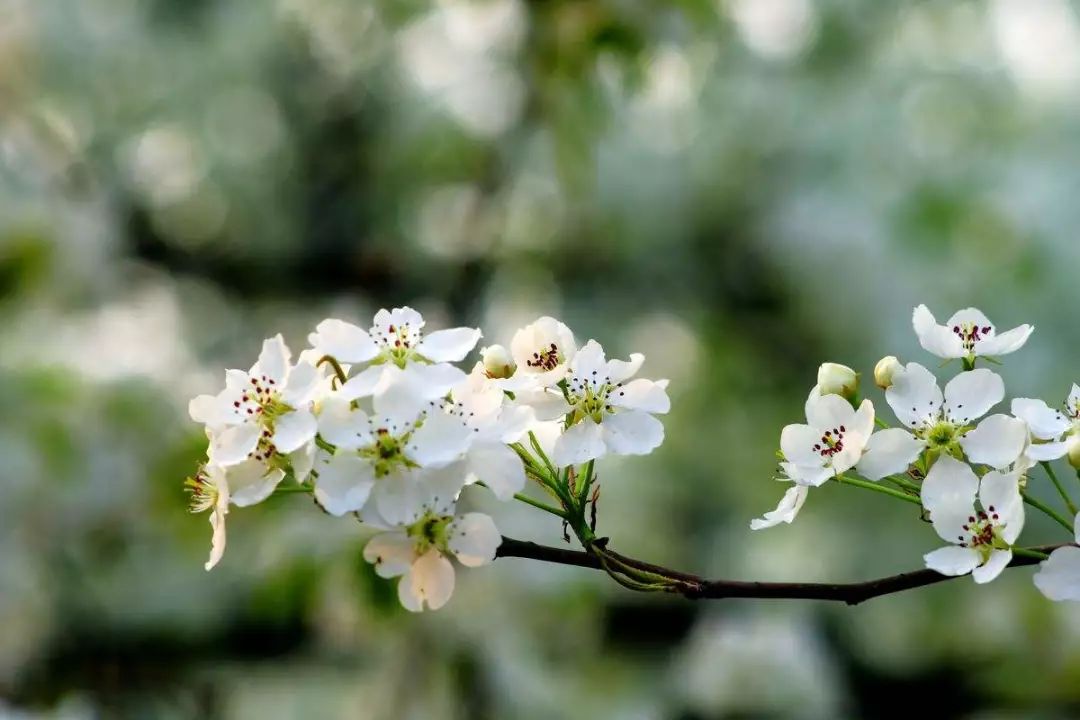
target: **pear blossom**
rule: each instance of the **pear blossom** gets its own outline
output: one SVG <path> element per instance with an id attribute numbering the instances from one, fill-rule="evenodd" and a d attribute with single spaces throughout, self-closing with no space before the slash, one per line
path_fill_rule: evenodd
<path id="1" fill-rule="evenodd" d="M 998 414 L 987 417 L 973 428 L 969 423 L 980 418 L 1004 398 L 1004 384 L 1000 376 L 985 368 L 961 373 L 948 382 L 943 393 L 932 373 L 918 363 L 912 362 L 894 372 L 893 383 L 886 391 L 886 399 L 899 420 L 911 429 L 894 428 L 878 431 L 871 436 L 857 469 L 866 479 L 877 480 L 891 474 L 906 472 L 910 464 L 926 449 L 947 453 L 963 452 L 969 461 L 1003 469 L 1014 463 L 1024 450 L 1028 432 L 1023 422 L 1005 415 Z"/>
<path id="2" fill-rule="evenodd" d="M 875 383 L 881 390 L 887 390 L 892 384 L 894 375 L 898 370 L 902 369 L 902 365 L 895 356 L 887 356 L 878 361 L 874 369 L 874 377 Z"/>
<path id="3" fill-rule="evenodd" d="M 1040 568 L 1033 578 L 1033 582 L 1043 595 L 1054 601 L 1080 601 L 1080 547 L 1069 545 L 1053 550 L 1048 558 L 1040 563 Z M 1080 513 L 1074 519 L 1074 543 L 1080 544 Z"/>
<path id="4" fill-rule="evenodd" d="M 226 544 L 226 517 L 229 511 L 230 495 L 229 488 L 224 469 L 218 466 L 207 465 L 198 472 L 195 477 L 187 481 L 191 495 L 190 512 L 195 513 L 210 511 L 210 523 L 212 530 L 211 553 L 204 567 L 209 572 L 222 558 Z"/>
<path id="5" fill-rule="evenodd" d="M 469 484 L 482 480 L 499 500 L 508 500 L 526 484 L 526 474 L 520 457 L 509 445 L 518 442 L 536 422 L 535 413 L 530 406 L 509 402 L 505 393 L 489 380 L 486 374 L 478 367 L 442 401 L 433 404 L 462 425 L 472 438 L 464 456 L 465 482 Z"/>
<path id="6" fill-rule="evenodd" d="M 539 388 L 549 387 L 564 379 L 576 354 L 577 346 L 572 332 L 565 324 L 551 317 L 544 316 L 518 330 L 512 337 L 510 351 L 519 375 L 530 380 Z"/>
<path id="7" fill-rule="evenodd" d="M 830 362 L 821 364 L 818 371 L 818 387 L 821 394 L 834 394 L 842 397 L 850 402 L 854 402 L 857 395 L 859 383 L 859 376 L 853 369 L 845 365 Z"/>
<path id="8" fill-rule="evenodd" d="M 780 444 L 784 459 L 782 466 L 789 478 L 798 485 L 820 486 L 831 478 L 852 468 L 859 461 L 874 425 L 874 409 L 870 400 L 864 400 L 856 411 L 847 400 L 837 395 L 820 393 L 819 386 L 814 386 L 805 404 L 806 424 L 792 424 L 785 427 L 781 434 Z"/>
<path id="9" fill-rule="evenodd" d="M 640 378 L 631 380 L 645 360 L 642 354 L 633 354 L 629 361 L 607 360 L 600 344 L 591 339 L 574 357 L 570 364 L 563 397 L 555 400 L 566 420 L 566 430 L 556 439 L 551 458 L 557 466 L 575 465 L 610 454 L 629 455 L 647 454 L 660 445 L 664 436 L 663 424 L 653 415 L 667 413 L 670 408 L 666 380 L 654 381 Z"/>
<path id="10" fill-rule="evenodd" d="M 512 377 L 516 371 L 516 364 L 509 350 L 503 346 L 497 344 L 482 348 L 480 352 L 482 365 L 485 375 L 492 379 L 506 379 Z"/>
<path id="11" fill-rule="evenodd" d="M 933 466 L 922 484 L 921 497 L 938 537 L 952 544 L 926 554 L 924 558 L 927 567 L 942 574 L 955 576 L 971 573 L 976 583 L 989 583 L 1012 561 L 1012 548 L 1024 525 L 1024 506 L 1019 487 L 1019 475 L 1015 472 L 990 471 L 980 480 L 968 465 L 947 455 L 942 455 Z"/>
<path id="12" fill-rule="evenodd" d="M 231 370 L 226 371 L 226 388 L 216 395 L 200 395 L 189 403 L 189 413 L 193 420 L 205 424 L 211 437 L 211 460 L 213 464 L 228 468 L 252 459 L 271 469 L 287 469 L 291 466 L 289 456 L 314 440 L 317 424 L 312 408 L 323 379 L 314 366 L 306 362 L 290 365 L 291 353 L 280 334 L 265 341 L 258 360 L 249 371 Z"/>
<path id="13" fill-rule="evenodd" d="M 459 421 L 442 412 L 429 412 L 431 402 L 416 393 L 414 377 L 403 371 L 398 371 L 391 382 L 372 398 L 372 415 L 365 412 L 340 393 L 330 396 L 323 401 L 318 419 L 318 431 L 322 439 L 335 447 L 334 453 L 322 452 L 314 465 L 317 473 L 314 496 L 323 508 L 334 515 L 360 510 L 372 495 L 381 514 L 391 522 L 396 522 L 413 512 L 424 497 L 422 469 L 443 467 L 459 459 L 469 447 L 473 433 Z"/>
<path id="14" fill-rule="evenodd" d="M 450 556 L 466 567 L 477 567 L 493 562 L 502 537 L 489 515 L 475 512 L 457 514 L 454 494 L 435 490 L 413 514 L 396 524 L 386 522 L 375 513 L 368 512 L 363 516 L 366 523 L 383 530 L 369 541 L 363 551 L 364 560 L 374 565 L 377 575 L 386 578 L 400 577 L 398 595 L 401 605 L 413 612 L 440 609 L 451 597 L 455 583 L 455 572 Z"/>
<path id="15" fill-rule="evenodd" d="M 787 490 L 774 510 L 764 513 L 763 517 L 751 520 L 750 524 L 751 530 L 758 530 L 773 527 L 781 523 L 789 524 L 793 522 L 806 500 L 810 488 L 806 485 L 794 484 Z"/>
<path id="16" fill-rule="evenodd" d="M 1055 410 L 1042 400 L 1026 398 L 1015 398 L 1011 405 L 1012 414 L 1026 423 L 1029 430 L 1031 441 L 1025 450 L 1025 455 L 1035 461 L 1049 461 L 1061 458 L 1080 446 L 1080 386 L 1074 384 L 1063 410 Z"/>
<path id="17" fill-rule="evenodd" d="M 913 312 L 913 326 L 922 347 L 933 354 L 946 359 L 998 356 L 1014 352 L 1023 346 L 1034 329 L 1032 325 L 1024 324 L 997 335 L 994 326 L 982 312 L 975 308 L 967 308 L 954 313 L 944 325 L 939 325 L 926 305 L 919 305 Z"/>
<path id="18" fill-rule="evenodd" d="M 372 327 L 367 331 L 339 319 L 323 320 L 309 336 L 309 342 L 318 353 L 334 356 L 341 363 L 392 363 L 403 369 L 408 362 L 433 363 L 447 363 L 460 361 L 473 349 L 482 335 L 479 329 L 464 327 L 437 331 L 424 335 L 425 320 L 419 312 L 407 306 L 390 310 L 382 309 L 375 314 Z"/>

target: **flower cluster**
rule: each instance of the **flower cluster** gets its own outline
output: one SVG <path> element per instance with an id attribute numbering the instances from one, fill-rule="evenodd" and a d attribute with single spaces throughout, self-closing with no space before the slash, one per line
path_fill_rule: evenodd
<path id="1" fill-rule="evenodd" d="M 1015 398 L 1007 413 L 988 414 L 1005 399 L 1004 381 L 994 370 L 976 367 L 979 358 L 989 361 L 1022 348 L 1034 327 L 1023 325 L 999 334 L 986 316 L 974 307 L 959 311 L 941 326 L 925 305 L 914 310 L 913 325 L 922 348 L 945 360 L 961 360 L 962 370 L 942 387 L 932 372 L 917 362 L 902 363 L 891 355 L 876 365 L 873 377 L 899 424 L 893 428 L 876 416 L 871 400 L 858 401 L 859 375 L 849 367 L 831 363 L 823 364 L 805 405 L 806 423 L 785 426 L 780 439 L 780 480 L 791 484 L 776 508 L 750 524 L 756 530 L 794 521 L 811 489 L 832 481 L 873 490 L 922 506 L 923 516 L 947 545 L 924 555 L 925 566 L 945 575 L 971 574 L 977 584 L 992 581 L 1018 554 L 1043 559 L 1034 583 L 1048 598 L 1080 600 L 1080 548 L 1068 544 L 1049 554 L 1016 546 L 1025 522 L 1025 503 L 1046 512 L 1080 541 L 1080 514 L 1050 463 L 1066 456 L 1073 469 L 1080 469 L 1080 386 L 1075 386 L 1060 410 L 1039 399 Z M 1028 474 L 1040 464 L 1075 518 L 1073 522 L 1027 493 Z"/>
<path id="2" fill-rule="evenodd" d="M 257 361 L 248 371 L 227 370 L 222 392 L 196 397 L 188 407 L 192 419 L 204 425 L 209 442 L 206 463 L 188 483 L 194 512 L 209 511 L 213 534 L 208 570 L 221 560 L 226 540 L 225 523 L 230 507 L 257 504 L 277 492 L 307 492 L 330 515 L 354 514 L 365 526 L 378 531 L 365 547 L 364 556 L 382 577 L 397 577 L 400 601 L 408 610 L 437 609 L 449 599 L 455 582 L 451 556 L 464 566 L 481 566 L 493 560 L 502 538 L 490 516 L 456 509 L 463 487 L 480 482 L 502 501 L 515 498 L 553 512 L 585 534 L 584 507 L 598 496 L 587 494 L 594 477 L 593 462 L 607 454 L 644 455 L 661 445 L 665 430 L 655 415 L 669 411 L 666 382 L 634 378 L 645 358 L 636 353 L 627 360 L 608 360 L 601 345 L 591 339 L 580 348 L 568 326 L 546 316 L 514 333 L 509 350 L 497 344 L 480 350 L 481 359 L 467 371 L 457 365 L 473 351 L 481 337 L 479 329 L 459 328 L 425 333 L 425 320 L 413 308 L 379 310 L 368 330 L 334 318 L 322 321 L 308 337 L 309 346 L 295 359 L 280 335 L 265 341 Z M 555 508 L 521 494 L 530 478 L 560 504 Z"/>

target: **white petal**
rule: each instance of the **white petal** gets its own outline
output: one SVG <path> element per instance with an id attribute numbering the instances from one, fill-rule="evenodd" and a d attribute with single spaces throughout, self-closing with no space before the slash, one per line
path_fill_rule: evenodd
<path id="1" fill-rule="evenodd" d="M 1040 564 L 1040 568 L 1033 578 L 1034 584 L 1046 597 L 1054 601 L 1080 601 L 1080 548 L 1069 546 L 1055 549 L 1048 558 Z"/>
<path id="2" fill-rule="evenodd" d="M 420 472 L 395 472 L 384 477 L 377 479 L 372 490 L 372 496 L 379 514 L 388 523 L 394 525 L 408 524 L 416 521 L 423 511 L 426 502 L 430 499 L 428 489 L 424 484 Z"/>
<path id="3" fill-rule="evenodd" d="M 304 362 L 300 362 L 290 370 L 281 394 L 282 401 L 294 408 L 299 408 L 310 403 L 323 380 L 318 369 L 314 365 Z"/>
<path id="4" fill-rule="evenodd" d="M 828 430 L 837 431 L 842 426 L 849 430 L 854 427 L 855 411 L 849 402 L 838 395 L 832 394 L 825 395 L 811 394 L 805 405 L 805 410 L 808 423 L 811 427 L 821 431 Z"/>
<path id="5" fill-rule="evenodd" d="M 416 559 L 415 545 L 412 539 L 408 537 L 404 531 L 392 531 L 378 534 L 371 538 L 363 550 L 363 557 L 368 563 L 373 564 L 376 572 L 380 577 L 389 578 L 400 576 L 406 573 Z"/>
<path id="6" fill-rule="evenodd" d="M 318 424 L 314 415 L 309 410 L 298 410 L 281 416 L 274 421 L 274 429 L 273 442 L 278 451 L 285 454 L 291 453 L 313 439 L 317 432 Z"/>
<path id="7" fill-rule="evenodd" d="M 976 549 L 957 546 L 947 546 L 924 555 L 924 560 L 927 567 L 943 575 L 954 576 L 964 575 L 973 571 L 979 564 L 981 557 Z"/>
<path id="8" fill-rule="evenodd" d="M 549 386 L 555 383 L 565 375 L 567 364 L 572 361 L 576 354 L 576 343 L 572 333 L 566 325 L 553 318 L 545 316 L 518 330 L 514 335 L 511 342 L 511 353 L 518 368 L 518 372 L 528 375 L 535 375 L 544 386 Z M 563 361 L 550 372 L 528 365 L 534 358 L 534 353 L 549 351 L 553 343 Z"/>
<path id="9" fill-rule="evenodd" d="M 1025 455 L 1032 460 L 1038 462 L 1047 462 L 1059 459 L 1065 455 L 1068 451 L 1068 442 L 1062 441 L 1063 442 L 1032 443 L 1025 449 Z"/>
<path id="10" fill-rule="evenodd" d="M 219 428 L 229 422 L 229 414 L 224 411 L 223 405 L 218 396 L 205 394 L 198 396 L 190 401 L 188 408 L 190 418 L 195 422 L 203 424 L 211 428 Z"/>
<path id="11" fill-rule="evenodd" d="M 893 428 L 879 431 L 871 436 L 866 449 L 856 468 L 860 475 L 875 481 L 887 476 L 906 472 L 910 465 L 920 454 L 926 445 L 903 428 Z"/>
<path id="12" fill-rule="evenodd" d="M 1005 392 L 1002 378 L 990 369 L 981 368 L 961 373 L 946 384 L 944 394 L 946 415 L 954 421 L 962 424 L 979 418 L 1004 399 Z"/>
<path id="13" fill-rule="evenodd" d="M 520 457 L 506 445 L 499 443 L 488 442 L 472 445 L 467 456 L 469 474 L 484 482 L 499 500 L 509 500 L 516 493 L 522 490 L 526 483 L 524 466 Z"/>
<path id="14" fill-rule="evenodd" d="M 318 418 L 318 432 L 328 442 L 343 450 L 353 450 L 371 445 L 374 439 L 370 431 L 370 422 L 368 417 L 363 411 L 351 408 L 351 403 L 338 395 L 334 395 L 327 398 L 323 403 L 321 412 Z"/>
<path id="15" fill-rule="evenodd" d="M 223 556 L 226 546 L 226 517 L 228 510 L 227 505 L 224 507 L 215 507 L 211 513 L 209 519 L 212 529 L 211 551 L 208 560 L 204 566 L 207 572 L 217 565 Z"/>
<path id="16" fill-rule="evenodd" d="M 978 355 L 989 356 L 998 356 L 1011 353 L 1022 347 L 1027 341 L 1034 329 L 1033 326 L 1025 324 L 983 340 L 976 343 L 975 348 Z"/>
<path id="17" fill-rule="evenodd" d="M 265 340 L 256 367 L 258 371 L 251 374 L 263 375 L 279 384 L 285 380 L 289 365 L 291 354 L 280 333 L 272 338 Z"/>
<path id="18" fill-rule="evenodd" d="M 435 410 L 428 414 L 421 427 L 415 431 L 409 441 L 406 451 L 407 456 L 422 467 L 437 467 L 445 465 L 459 458 L 468 449 L 471 439 L 472 431 L 458 419 L 450 416 L 440 410 Z"/>
<path id="19" fill-rule="evenodd" d="M 256 504 L 264 500 L 272 494 L 285 475 L 284 471 L 277 469 L 269 469 L 262 463 L 252 460 L 233 467 L 229 468 L 227 476 L 231 494 L 231 501 L 236 505 L 241 507 Z"/>
<path id="20" fill-rule="evenodd" d="M 978 478 L 968 465 L 955 459 L 948 455 L 941 455 L 930 470 L 921 487 L 921 496 L 923 505 L 929 513 L 935 530 L 941 538 L 954 543 L 959 535 L 963 533 L 963 526 L 972 513 L 979 484 Z"/>
<path id="21" fill-rule="evenodd" d="M 472 512 L 455 519 L 449 527 L 448 547 L 462 564 L 468 567 L 475 567 L 487 564 L 494 561 L 497 549 L 501 543 L 501 536 L 492 518 L 485 514 Z"/>
<path id="22" fill-rule="evenodd" d="M 399 583 L 399 598 L 405 608 L 415 612 L 423 610 L 425 602 L 427 607 L 433 610 L 441 608 L 449 599 L 453 592 L 455 580 L 453 565 L 433 547 L 424 555 L 415 561 Z"/>
<path id="23" fill-rule="evenodd" d="M 965 355 L 962 340 L 948 328 L 937 324 L 936 320 L 933 315 L 925 305 L 919 305 L 913 313 L 913 326 L 922 347 L 929 352 L 940 357 L 948 359 L 961 357 Z"/>
<path id="24" fill-rule="evenodd" d="M 225 467 L 236 465 L 245 461 L 252 452 L 256 449 L 262 428 L 252 423 L 245 423 L 213 434 L 209 454 L 212 462 Z"/>
<path id="25" fill-rule="evenodd" d="M 508 444 L 518 442 L 537 421 L 535 408 L 525 405 L 515 404 L 505 406 L 500 413 L 494 435 L 502 442 Z"/>
<path id="26" fill-rule="evenodd" d="M 551 455 L 552 462 L 559 467 L 565 467 L 578 464 L 601 457 L 605 454 L 606 448 L 601 427 L 590 419 L 584 419 L 563 432 L 556 440 Z"/>
<path id="27" fill-rule="evenodd" d="M 789 424 L 782 429 L 780 441 L 781 450 L 786 460 L 795 464 L 815 467 L 819 467 L 823 465 L 822 457 L 819 452 L 814 450 L 814 446 L 822 442 L 822 433 L 808 425 L 798 424 Z"/>
<path id="28" fill-rule="evenodd" d="M 636 375 L 645 360 L 645 355 L 638 353 L 632 353 L 629 361 L 624 361 L 616 359 L 608 361 L 608 375 L 611 383 L 620 383 Z M 665 412 L 663 411 L 653 411 L 656 412 Z"/>
<path id="29" fill-rule="evenodd" d="M 463 327 L 438 331 L 426 335 L 415 349 L 421 355 L 434 363 L 457 362 L 462 360 L 471 352 L 483 334 L 479 329 L 467 328 Z"/>
<path id="30" fill-rule="evenodd" d="M 751 520 L 750 526 L 752 530 L 757 530 L 772 527 L 782 522 L 790 524 L 794 520 L 805 501 L 808 494 L 808 487 L 796 485 L 787 490 L 775 509 L 764 514 L 763 518 Z"/>
<path id="31" fill-rule="evenodd" d="M 1080 513 L 1076 513 L 1078 514 L 1074 518 L 1074 541 L 1080 545 Z"/>
<path id="32" fill-rule="evenodd" d="M 289 460 L 293 475 L 297 483 L 303 483 L 310 474 L 314 464 L 317 448 L 314 441 L 303 446 L 289 455 Z"/>
<path id="33" fill-rule="evenodd" d="M 874 430 L 875 412 L 872 402 L 868 399 L 864 399 L 855 414 L 851 430 L 858 434 L 860 438 L 864 441 L 860 448 L 864 448 L 866 442 L 868 442 Z"/>
<path id="34" fill-rule="evenodd" d="M 535 391 L 522 391 L 517 394 L 517 402 L 531 408 L 539 421 L 546 421 L 561 419 L 569 412 L 570 407 L 561 393 L 547 389 L 543 389 Z"/>
<path id="35" fill-rule="evenodd" d="M 638 410 L 627 410 L 605 416 L 600 426 L 603 434 L 603 439 L 609 452 L 620 455 L 644 455 L 650 453 L 663 442 L 664 434 L 663 424 L 651 414 Z"/>
<path id="36" fill-rule="evenodd" d="M 1028 440 L 1028 427 L 1023 421 L 1006 415 L 994 414 L 981 421 L 978 426 L 964 435 L 959 442 L 970 462 L 989 465 L 995 468 L 1002 469 L 1012 464 L 1023 452 Z"/>
<path id="37" fill-rule="evenodd" d="M 814 465 L 798 465 L 794 463 L 784 462 L 780 464 L 789 479 L 801 486 L 819 487 L 836 475 L 836 471 L 832 467 L 820 464 Z"/>
<path id="38" fill-rule="evenodd" d="M 979 498 L 984 510 L 998 516 L 997 523 L 1003 526 L 1002 539 L 1011 544 L 1015 542 L 1022 530 L 1025 518 L 1023 501 L 1019 488 L 1019 473 L 1015 472 L 1004 473 L 992 470 L 981 479 Z"/>
<path id="39" fill-rule="evenodd" d="M 979 584 L 984 584 L 993 580 L 1008 566 L 1012 559 L 1012 550 L 996 549 L 991 552 L 990 556 L 985 563 L 973 570 L 972 575 L 975 582 Z"/>
<path id="40" fill-rule="evenodd" d="M 384 381 L 384 371 L 390 369 L 385 365 L 374 365 L 367 368 L 348 380 L 338 391 L 337 395 L 346 400 L 354 400 L 372 396 Z"/>
<path id="41" fill-rule="evenodd" d="M 370 361 L 379 353 L 378 346 L 366 331 L 352 324 L 336 319 L 326 319 L 318 324 L 314 333 L 310 334 L 308 340 L 320 355 L 329 355 L 342 363 L 360 363 Z"/>
<path id="42" fill-rule="evenodd" d="M 1011 404 L 1011 411 L 1013 415 L 1027 423 L 1033 437 L 1043 440 L 1052 440 L 1061 436 L 1070 426 L 1069 420 L 1059 411 L 1052 408 L 1045 402 L 1039 399 L 1021 398 L 1014 398 Z"/>
<path id="43" fill-rule="evenodd" d="M 664 388 L 659 384 L 649 380 L 640 378 L 634 380 L 622 387 L 609 394 L 609 401 L 612 406 L 646 411 L 652 413 L 667 413 L 670 409 L 670 400 Z"/>
<path id="44" fill-rule="evenodd" d="M 943 395 L 933 374 L 920 364 L 912 362 L 894 372 L 893 383 L 886 391 L 886 400 L 898 418 L 904 425 L 912 427 L 935 419 L 943 401 Z"/>
<path id="45" fill-rule="evenodd" d="M 443 397 L 455 387 L 467 379 L 467 374 L 458 367 L 444 363 L 426 365 L 410 362 L 405 371 L 414 387 L 421 396 L 428 400 Z"/>
<path id="46" fill-rule="evenodd" d="M 344 453 L 332 457 L 317 465 L 319 475 L 316 482 L 314 494 L 321 507 L 332 515 L 339 516 L 361 509 L 366 502 L 374 484 L 374 472 L 370 462 L 351 453 Z"/>

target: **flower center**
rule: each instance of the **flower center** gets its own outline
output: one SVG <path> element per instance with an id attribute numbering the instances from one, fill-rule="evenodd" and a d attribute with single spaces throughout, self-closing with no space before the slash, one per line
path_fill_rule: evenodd
<path id="1" fill-rule="evenodd" d="M 549 347 L 542 348 L 533 353 L 531 358 L 526 361 L 527 366 L 532 368 L 546 371 L 550 371 L 559 365 L 563 361 L 563 357 L 558 348 L 556 343 L 552 342 Z"/>
<path id="2" fill-rule="evenodd" d="M 572 425 L 585 417 L 590 417 L 597 423 L 601 422 L 604 415 L 615 411 L 608 399 L 612 393 L 623 394 L 622 383 L 612 383 L 607 375 L 600 375 L 599 371 L 593 370 L 587 375 L 573 375 L 566 387 L 567 399 L 573 408 Z"/>
<path id="3" fill-rule="evenodd" d="M 972 323 L 966 323 L 953 326 L 952 330 L 962 341 L 964 349 L 969 353 L 974 353 L 975 343 L 985 340 L 994 329 L 989 325 L 980 327 Z"/>
<path id="4" fill-rule="evenodd" d="M 194 477 L 189 478 L 185 481 L 186 489 L 191 495 L 188 509 L 192 513 L 200 513 L 212 508 L 217 504 L 220 491 L 216 485 L 206 473 L 204 468 L 200 468 Z"/>
<path id="5" fill-rule="evenodd" d="M 950 422 L 946 421 L 941 421 L 924 431 L 924 438 L 931 449 L 941 449 L 948 448 L 956 440 L 957 434 L 957 427 Z"/>
<path id="6" fill-rule="evenodd" d="M 987 507 L 985 511 L 980 511 L 968 517 L 968 522 L 962 526 L 965 534 L 957 536 L 960 545 L 980 550 L 985 557 L 992 549 L 1006 545 L 999 535 L 1003 526 L 993 505 Z"/>
<path id="7" fill-rule="evenodd" d="M 272 423 L 275 418 L 293 410 L 293 408 L 280 400 L 280 391 L 275 380 L 265 375 L 260 376 L 250 376 L 249 381 L 250 385 L 241 395 L 240 399 L 233 401 L 233 412 L 241 418 L 251 422 L 256 422 L 268 428 L 272 428 Z"/>
<path id="8" fill-rule="evenodd" d="M 823 458 L 830 459 L 838 453 L 843 451 L 844 447 L 843 439 L 846 432 L 846 427 L 842 425 L 837 428 L 826 430 L 821 437 L 820 441 L 813 446 L 813 450 L 818 453 Z"/>
<path id="9" fill-rule="evenodd" d="M 424 360 L 415 350 L 421 339 L 421 330 L 406 322 L 399 325 L 391 324 L 384 327 L 372 326 L 370 334 L 381 349 L 380 360 L 384 362 L 392 362 L 403 369 L 409 360 Z"/>
<path id="10" fill-rule="evenodd" d="M 416 522 L 406 528 L 406 534 L 413 540 L 416 552 L 421 555 L 427 552 L 430 548 L 434 547 L 445 553 L 448 548 L 448 526 L 453 521 L 453 516 L 440 516 L 429 511 Z"/>

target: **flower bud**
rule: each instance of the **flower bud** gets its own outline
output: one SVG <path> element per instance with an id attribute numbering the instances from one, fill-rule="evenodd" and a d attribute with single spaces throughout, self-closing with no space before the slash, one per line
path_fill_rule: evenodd
<path id="1" fill-rule="evenodd" d="M 818 376 L 818 384 L 821 395 L 835 394 L 839 395 L 850 402 L 854 403 L 858 389 L 858 375 L 852 368 L 836 363 L 824 363 L 819 367 Z"/>
<path id="2" fill-rule="evenodd" d="M 1074 438 L 1070 439 L 1067 456 L 1069 462 L 1072 467 L 1080 471 L 1080 440 Z"/>
<path id="3" fill-rule="evenodd" d="M 874 371 L 874 376 L 875 384 L 880 388 L 884 390 L 889 388 L 893 383 L 893 379 L 896 372 L 902 368 L 901 364 L 895 356 L 888 356 L 881 359 L 876 365 Z"/>
<path id="4" fill-rule="evenodd" d="M 516 366 L 509 351 L 504 346 L 496 344 L 481 349 L 481 357 L 487 376 L 494 379 L 510 378 L 514 373 Z"/>

